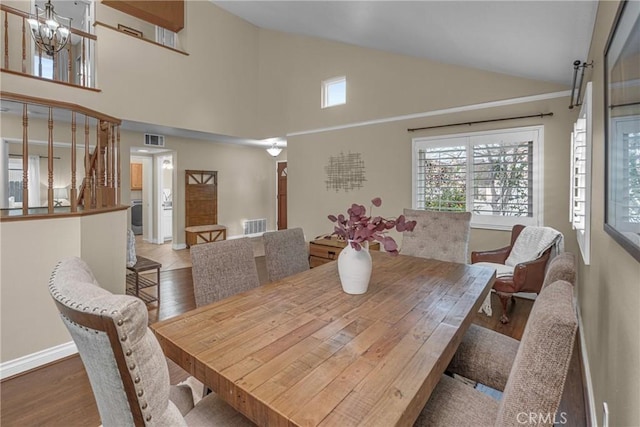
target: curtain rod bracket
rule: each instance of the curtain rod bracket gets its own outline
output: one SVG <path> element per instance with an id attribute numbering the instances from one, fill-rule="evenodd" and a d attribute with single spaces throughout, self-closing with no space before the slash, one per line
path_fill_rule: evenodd
<path id="1" fill-rule="evenodd" d="M 573 63 L 574 71 L 570 104 L 568 108 L 572 109 L 576 106 L 582 105 L 580 99 L 581 92 L 585 69 L 585 68 L 589 67 L 593 67 L 594 60 L 588 63 L 586 62 L 582 62 L 579 60 L 575 60 Z M 577 82 L 578 73 L 581 69 L 579 80 Z M 577 97 L 575 95 L 577 87 Z"/>

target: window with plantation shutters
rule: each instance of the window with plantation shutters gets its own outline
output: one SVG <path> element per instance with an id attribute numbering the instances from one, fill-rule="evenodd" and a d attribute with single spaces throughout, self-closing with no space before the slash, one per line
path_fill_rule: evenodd
<path id="1" fill-rule="evenodd" d="M 583 103 L 577 120 L 574 125 L 574 129 L 571 135 L 571 178 L 570 209 L 570 221 L 576 232 L 576 236 L 584 262 L 588 266 L 590 262 L 590 221 L 591 199 L 591 97 L 592 89 L 590 81 L 586 88 Z"/>
<path id="2" fill-rule="evenodd" d="M 537 225 L 542 224 L 541 178 L 543 126 L 522 128 L 414 139 L 413 162 L 414 171 L 413 206 L 418 209 L 459 212 L 467 211 L 472 212 L 472 227 L 510 229 L 514 224 Z"/>

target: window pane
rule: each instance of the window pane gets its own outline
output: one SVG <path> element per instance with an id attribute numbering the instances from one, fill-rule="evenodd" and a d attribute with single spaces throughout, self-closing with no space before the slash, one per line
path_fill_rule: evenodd
<path id="1" fill-rule="evenodd" d="M 419 209 L 423 209 L 439 211 L 457 211 L 462 212 L 466 211 L 466 147 L 462 146 L 450 147 L 429 148 L 418 151 L 417 200 Z"/>
<path id="2" fill-rule="evenodd" d="M 43 55 L 35 55 L 33 65 L 34 71 L 33 69 L 33 74 L 40 77 L 49 79 L 53 79 L 54 72 L 53 71 L 53 59 L 46 57 Z"/>
<path id="3" fill-rule="evenodd" d="M 339 105 L 346 104 L 346 77 L 337 77 L 335 78 L 329 79 L 322 82 L 322 94 L 321 107 L 324 108 Z"/>
<path id="4" fill-rule="evenodd" d="M 327 104 L 330 106 L 333 105 L 344 104 L 346 101 L 346 81 L 343 80 L 339 82 L 333 83 L 328 85 L 328 100 Z"/>
<path id="5" fill-rule="evenodd" d="M 623 173 L 625 176 L 625 180 L 628 184 L 625 193 L 627 193 L 622 200 L 629 200 L 627 210 L 628 222 L 636 224 L 640 224 L 640 133 L 631 133 L 624 135 L 623 140 L 625 159 Z"/>
<path id="6" fill-rule="evenodd" d="M 533 151 L 533 141 L 527 141 L 515 143 L 509 143 L 481 144 L 473 146 L 473 171 L 472 176 L 474 192 L 473 197 L 473 213 L 481 215 L 518 216 L 533 217 L 532 187 L 533 177 L 532 163 Z"/>
<path id="7" fill-rule="evenodd" d="M 638 116 L 628 116 L 626 117 L 613 119 L 614 135 L 613 143 L 618 150 L 611 160 L 614 166 L 611 180 L 609 184 L 611 189 L 609 197 L 615 197 L 616 203 L 609 202 L 609 216 L 619 230 L 629 236 L 633 241 L 640 240 L 640 136 Z"/>

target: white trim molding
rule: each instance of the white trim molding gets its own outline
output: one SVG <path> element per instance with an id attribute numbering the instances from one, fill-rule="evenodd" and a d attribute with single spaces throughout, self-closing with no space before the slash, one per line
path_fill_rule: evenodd
<path id="1" fill-rule="evenodd" d="M 569 90 L 563 91 L 534 95 L 508 99 L 468 105 L 405 115 L 370 120 L 329 127 L 307 130 L 293 132 L 285 134 L 288 137 L 306 135 L 372 125 L 434 116 L 499 107 L 565 97 L 569 97 L 572 93 Z"/>
<path id="2" fill-rule="evenodd" d="M 62 344 L 18 358 L 0 364 L 0 380 L 2 380 L 27 371 L 37 368 L 41 366 L 58 360 L 71 355 L 78 353 L 75 343 L 73 341 Z"/>
<path id="3" fill-rule="evenodd" d="M 575 300 L 576 311 L 578 322 L 578 327 L 580 343 L 580 351 L 582 367 L 584 374 L 585 385 L 584 383 L 582 388 L 586 388 L 588 401 L 584 402 L 589 406 L 585 410 L 589 413 L 589 417 L 591 421 L 591 427 L 597 427 L 597 416 L 596 412 L 594 392 L 587 351 L 586 340 L 584 334 L 584 330 L 580 308 L 579 304 Z"/>

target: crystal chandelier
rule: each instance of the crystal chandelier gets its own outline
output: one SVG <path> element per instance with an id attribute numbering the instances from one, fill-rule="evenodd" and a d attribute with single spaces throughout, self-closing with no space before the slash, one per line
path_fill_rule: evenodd
<path id="1" fill-rule="evenodd" d="M 28 19 L 31 29 L 32 36 L 37 46 L 51 56 L 58 52 L 66 46 L 70 36 L 71 18 L 63 17 L 55 13 L 51 0 L 48 0 L 44 9 L 36 5 L 36 14 Z"/>

